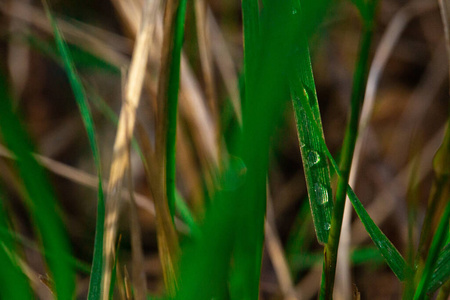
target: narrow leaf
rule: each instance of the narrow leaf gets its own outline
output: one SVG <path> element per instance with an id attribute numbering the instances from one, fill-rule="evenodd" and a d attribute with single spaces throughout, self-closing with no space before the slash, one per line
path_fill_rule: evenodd
<path id="1" fill-rule="evenodd" d="M 91 275 L 89 287 L 88 299 L 99 299 L 101 291 L 101 283 L 103 263 L 103 226 L 105 215 L 104 197 L 103 193 L 100 156 L 98 148 L 92 116 L 89 107 L 85 91 L 80 79 L 75 69 L 68 47 L 63 38 L 58 28 L 55 20 L 46 1 L 43 1 L 47 16 L 51 23 L 59 52 L 63 60 L 65 69 L 71 86 L 86 129 L 98 176 L 98 201 L 95 240 L 94 245 L 94 251 Z"/>
<path id="2" fill-rule="evenodd" d="M 396 248 L 382 232 L 379 228 L 373 221 L 349 185 L 347 187 L 347 194 L 358 216 L 362 222 L 374 243 L 382 254 L 390 268 L 398 278 L 402 281 L 406 279 L 406 273 L 409 269 L 406 262 Z M 325 140 L 322 137 L 320 141 L 324 148 L 327 156 L 331 163 L 331 167 L 340 178 L 342 175 L 336 162 L 326 146 Z M 315 120 L 311 109 L 307 102 L 306 98 L 300 97 L 302 104 L 305 109 L 305 112 L 309 120 Z M 312 122 L 312 128 L 316 135 L 320 136 L 320 131 L 318 125 L 314 122 Z"/>
<path id="3" fill-rule="evenodd" d="M 11 236 L 14 235 L 14 233 L 7 223 L 8 218 L 3 204 L 5 200 L 0 190 L 0 229 L 12 234 L 10 236 L 4 235 L 0 235 L 0 262 L 2 262 L 2 266 L 0 269 L 0 286 L 2 287 L 0 290 L 0 298 L 3 299 L 19 300 L 26 299 L 32 299 L 30 287 L 28 280 L 20 268 L 17 261 L 14 259 L 15 255 L 8 255 L 8 252 L 15 252 L 15 242 Z"/>
<path id="4" fill-rule="evenodd" d="M 11 98 L 5 78 L 0 74 L 0 94 L 3 98 L 0 102 L 0 131 L 6 144 L 17 159 L 16 163 L 20 176 L 23 181 L 27 196 L 26 205 L 31 215 L 37 231 L 41 239 L 43 248 L 50 253 L 59 253 L 62 255 L 70 255 L 70 251 L 69 242 L 61 219 L 58 213 L 59 212 L 53 191 L 44 171 L 32 155 L 33 147 L 17 116 L 13 112 L 11 105 Z M 60 299 L 72 299 L 75 289 L 75 279 L 73 270 L 69 262 L 58 258 L 46 255 L 46 261 L 55 284 L 56 295 Z"/>
<path id="5" fill-rule="evenodd" d="M 429 282 L 427 290 L 427 294 L 431 294 L 441 287 L 443 283 L 450 279 L 450 244 L 447 244 L 440 253 L 437 260 L 435 268 Z"/>

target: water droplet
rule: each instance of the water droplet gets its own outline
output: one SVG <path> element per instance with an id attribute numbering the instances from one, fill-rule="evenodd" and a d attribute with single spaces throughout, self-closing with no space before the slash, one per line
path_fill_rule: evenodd
<path id="1" fill-rule="evenodd" d="M 310 167 L 311 167 L 319 163 L 320 161 L 320 155 L 315 151 L 309 151 L 307 155 L 307 161 Z"/>
<path id="2" fill-rule="evenodd" d="M 317 199 L 319 199 L 319 200 L 322 205 L 326 204 L 329 200 L 328 193 L 326 189 L 323 185 L 319 183 L 315 183 L 314 188 Z"/>
<path id="3" fill-rule="evenodd" d="M 297 10 L 294 8 L 292 11 L 293 16 L 294 15 L 297 14 Z"/>
<path id="4" fill-rule="evenodd" d="M 331 224 L 330 223 L 326 223 L 324 224 L 325 230 L 330 230 L 331 226 Z"/>

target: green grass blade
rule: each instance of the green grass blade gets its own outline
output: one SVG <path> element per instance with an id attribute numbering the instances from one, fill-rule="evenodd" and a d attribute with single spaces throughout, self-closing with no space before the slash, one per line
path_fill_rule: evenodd
<path id="1" fill-rule="evenodd" d="M 0 94 L 3 98 L 0 102 L 0 130 L 4 141 L 17 158 L 16 165 L 20 176 L 24 184 L 28 198 L 26 204 L 36 228 L 39 233 L 42 243 L 43 248 L 51 253 L 70 254 L 70 249 L 69 242 L 61 219 L 53 191 L 42 168 L 37 162 L 32 155 L 33 147 L 17 116 L 13 112 L 11 105 L 11 98 L 5 78 L 0 74 Z M 75 288 L 75 279 L 73 270 L 71 266 L 67 261 L 61 260 L 57 257 L 46 256 L 46 261 L 55 284 L 56 295 L 61 299 L 72 299 Z"/>
<path id="2" fill-rule="evenodd" d="M 179 85 L 180 77 L 180 70 L 181 50 L 183 42 L 185 17 L 187 0 L 181 0 L 177 9 L 177 14 L 175 24 L 174 41 L 173 45 L 171 62 L 167 96 L 168 98 L 168 107 L 166 141 L 166 187 L 167 199 L 170 212 L 173 220 L 175 213 L 176 190 L 175 185 L 176 161 L 175 155 L 177 118 Z"/>
<path id="3" fill-rule="evenodd" d="M 379 228 L 373 221 L 351 188 L 347 185 L 347 193 L 352 204 L 357 214 L 367 231 L 372 240 L 382 254 L 388 265 L 394 273 L 399 280 L 404 281 L 406 278 L 406 276 L 410 271 L 408 266 L 404 259 L 395 247 Z"/>
<path id="4" fill-rule="evenodd" d="M 389 240 L 376 225 L 367 213 L 361 203 L 352 190 L 345 181 L 344 190 L 348 195 L 357 213 L 375 244 L 396 276 L 401 280 L 405 280 L 405 273 L 408 268 L 406 263 L 398 251 Z M 329 159 L 334 170 L 338 174 L 341 179 L 343 175 L 327 148 L 322 133 L 320 124 L 317 124 L 314 112 L 313 112 L 309 103 L 307 97 L 298 97 L 307 119 L 309 120 L 312 128 L 312 134 L 320 138 L 320 142 L 324 150 L 326 155 Z M 363 61 L 367 61 L 368 51 L 370 43 L 363 43 L 363 48 L 365 53 L 363 57 Z M 365 85 L 355 82 L 355 86 L 360 89 Z M 355 91 L 355 98 L 359 98 L 362 93 Z M 364 74 L 364 67 L 358 72 Z M 363 75 L 361 78 L 365 78 Z"/>
<path id="5" fill-rule="evenodd" d="M 232 297 L 239 299 L 257 299 L 259 292 L 259 283 L 264 232 L 264 219 L 266 208 L 266 180 L 269 156 L 270 137 L 281 115 L 282 110 L 286 108 L 288 96 L 288 86 L 286 74 L 289 66 L 289 55 L 294 49 L 298 37 L 299 27 L 292 13 L 291 3 L 284 1 L 266 1 L 260 16 L 259 28 L 246 30 L 245 25 L 253 20 L 244 20 L 249 17 L 247 3 L 251 8 L 250 12 L 257 15 L 257 1 L 249 2 L 244 0 L 243 5 L 244 23 L 245 97 L 243 105 L 243 128 L 242 141 L 238 155 L 243 161 L 247 169 L 245 182 L 236 195 L 240 200 L 236 207 L 238 211 L 238 229 L 234 254 L 234 268 L 232 288 Z M 249 53 L 253 49 L 257 53 Z"/>
<path id="6" fill-rule="evenodd" d="M 336 269 L 338 250 L 342 224 L 348 183 L 357 136 L 359 116 L 363 101 L 369 65 L 369 61 L 370 47 L 372 42 L 373 26 L 364 24 L 356 66 L 353 79 L 353 86 L 352 90 L 350 116 L 346 127 L 340 160 L 340 167 L 341 175 L 338 179 L 335 200 L 335 205 L 331 222 L 331 228 L 328 242 L 325 248 L 324 275 L 322 279 L 321 292 L 321 298 L 326 299 L 332 299 Z M 368 1 L 367 7 L 371 6 L 374 12 L 376 1 Z M 375 13 L 371 13 L 370 19 L 373 19 Z"/>
<path id="7" fill-rule="evenodd" d="M 7 220 L 8 220 L 7 214 L 4 207 L 4 199 L 1 189 L 0 191 L 0 229 L 8 232 L 11 236 L 5 235 L 0 236 L 0 261 L 2 265 L 0 269 L 0 287 L 0 298 L 3 299 L 19 300 L 32 299 L 32 296 L 30 288 L 30 283 L 18 265 L 18 262 L 14 259 L 15 255 L 9 255 L 8 252 L 16 252 L 15 242 L 12 237 L 14 233 L 8 224 Z"/>
<path id="8" fill-rule="evenodd" d="M 243 137 L 235 148 L 237 156 L 243 161 L 247 169 L 245 182 L 234 191 L 220 190 L 215 192 L 214 200 L 206 211 L 204 222 L 201 226 L 201 235 L 199 239 L 183 246 L 180 267 L 180 284 L 176 299 L 257 299 L 259 292 L 259 281 L 264 227 L 266 179 L 270 138 L 276 122 L 281 115 L 288 94 L 287 83 L 283 75 L 288 65 L 287 53 L 292 49 L 293 40 L 297 33 L 291 17 L 290 8 L 287 4 L 276 1 L 268 1 L 266 25 L 261 31 L 264 38 L 264 52 L 260 52 L 254 57 L 260 69 L 257 76 L 249 78 L 250 86 L 246 81 L 245 88 L 252 90 L 247 93 L 243 107 Z M 233 268 L 229 282 L 231 260 L 233 252 Z M 280 91 L 284 92 L 281 96 Z"/>
<path id="9" fill-rule="evenodd" d="M 385 259 L 387 263 L 396 276 L 401 280 L 405 280 L 405 275 L 409 268 L 407 264 L 399 252 L 373 221 L 349 185 L 347 185 L 347 194 L 358 216 L 362 222 L 373 241 Z M 321 138 L 321 142 L 324 147 L 327 156 L 331 164 L 333 171 L 340 177 L 342 176 L 339 167 L 326 146 L 325 140 Z M 306 98 L 301 97 L 302 104 L 305 109 L 305 112 L 309 120 L 315 120 L 310 106 L 306 102 Z M 320 136 L 320 131 L 318 125 L 314 122 L 312 122 L 312 129 L 316 135 Z"/>
<path id="10" fill-rule="evenodd" d="M 103 234 L 105 213 L 105 209 L 102 182 L 100 154 L 98 148 L 92 116 L 89 107 L 85 91 L 80 79 L 75 69 L 68 47 L 63 38 L 58 28 L 55 20 L 45 0 L 44 5 L 48 19 L 49 19 L 52 27 L 58 49 L 63 60 L 66 72 L 76 100 L 87 133 L 97 172 L 98 180 L 98 200 L 97 213 L 96 228 L 91 276 L 89 287 L 88 299 L 100 299 L 101 289 L 101 284 L 103 260 Z"/>
<path id="11" fill-rule="evenodd" d="M 292 59 L 294 66 L 290 78 L 291 96 L 294 110 L 301 153 L 311 211 L 318 242 L 322 244 L 327 243 L 329 232 L 331 225 L 331 218 L 333 206 L 331 185 L 329 168 L 324 149 L 320 142 L 320 138 L 324 138 L 321 119 L 310 56 L 306 33 L 302 32 L 302 37 L 293 55 Z M 318 125 L 321 136 L 320 137 L 313 133 L 310 122 L 305 113 L 302 104 L 299 99 L 301 96 L 307 99 L 303 102 L 310 106 L 314 116 L 314 122 Z M 293 10 L 301 22 L 304 19 L 303 12 L 298 1 L 294 3 Z"/>
<path id="12" fill-rule="evenodd" d="M 450 244 L 447 244 L 440 253 L 436 262 L 435 268 L 429 282 L 427 290 L 427 294 L 431 294 L 441 287 L 443 283 L 444 283 L 450 279 Z"/>
<path id="13" fill-rule="evenodd" d="M 318 126 L 321 131 L 321 137 L 324 138 L 317 97 L 312 70 L 309 52 L 307 44 L 306 37 L 304 37 L 301 42 L 298 52 L 293 56 L 297 58 L 293 72 L 290 79 L 291 85 L 291 92 L 302 159 L 311 211 L 318 242 L 322 244 L 327 243 L 330 228 L 333 205 L 330 176 L 328 163 L 324 149 L 320 141 L 320 137 L 313 134 L 310 122 L 305 113 L 299 98 L 303 96 L 307 100 L 303 102 L 309 104 L 314 116 L 314 121 Z"/>

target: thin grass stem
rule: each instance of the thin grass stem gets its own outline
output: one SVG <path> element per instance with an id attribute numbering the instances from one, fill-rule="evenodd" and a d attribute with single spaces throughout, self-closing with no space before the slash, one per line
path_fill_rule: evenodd
<path id="1" fill-rule="evenodd" d="M 324 272 L 324 277 L 322 278 L 321 295 L 321 299 L 332 299 L 332 295 L 336 268 L 338 248 L 348 184 L 349 174 L 356 142 L 358 127 L 358 122 L 360 110 L 364 96 L 364 91 L 366 83 L 369 64 L 369 60 L 370 48 L 372 40 L 373 30 L 372 26 L 366 25 L 363 30 L 355 73 L 354 74 L 354 81 L 352 93 L 350 118 L 346 130 L 341 155 L 340 168 L 342 176 L 339 177 L 333 214 L 331 221 L 331 229 L 325 249 Z"/>

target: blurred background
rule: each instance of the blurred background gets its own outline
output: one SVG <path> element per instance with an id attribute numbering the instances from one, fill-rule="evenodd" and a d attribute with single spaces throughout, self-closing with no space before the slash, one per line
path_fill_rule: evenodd
<path id="1" fill-rule="evenodd" d="M 374 85 L 371 94 L 366 91 L 366 101 L 374 101 L 364 141 L 358 155 L 360 160 L 353 188 L 373 219 L 401 252 L 406 253 L 408 203 L 416 203 L 417 226 L 414 233 L 417 237 L 424 214 L 433 176 L 431 160 L 442 140 L 449 109 L 448 63 L 442 22 L 437 1 L 381 0 L 379 4 L 371 57 L 373 62 L 369 82 Z M 96 176 L 87 137 L 75 100 L 54 41 L 51 28 L 39 0 L 0 0 L 0 66 L 8 71 L 14 95 L 14 104 L 33 140 L 57 195 L 74 254 L 82 266 L 89 268 L 94 240 L 96 209 Z M 188 1 L 182 64 L 177 153 L 177 187 L 199 220 L 208 197 L 208 170 L 214 162 L 215 129 L 221 127 L 225 133 L 239 124 L 239 85 L 243 56 L 241 2 L 206 0 L 207 10 L 206 24 L 197 24 L 194 1 Z M 114 118 L 119 112 L 122 98 L 122 78 L 129 65 L 142 1 L 96 0 L 52 0 L 51 4 L 87 91 L 96 126 L 104 176 L 108 175 L 116 129 Z M 270 211 L 296 287 L 306 299 L 315 297 L 320 284 L 322 248 L 316 241 L 308 204 L 307 195 L 292 107 L 288 107 L 272 143 L 269 179 Z M 309 40 L 313 67 L 326 142 L 332 154 L 337 157 L 342 143 L 349 106 L 353 72 L 361 29 L 361 21 L 351 1 L 334 1 L 323 19 L 317 19 L 317 28 Z M 351 279 L 365 299 L 398 299 L 401 294 L 401 285 L 379 255 L 357 217 L 353 214 L 350 225 L 350 249 Z M 135 150 L 132 154 L 132 175 L 139 211 L 148 288 L 156 296 L 163 291 L 162 273 L 157 250 L 154 211 L 142 164 Z M 34 242 L 35 236 L 22 201 L 18 175 L 1 147 L 0 176 L 9 199 L 8 206 L 16 227 L 26 240 L 25 254 L 30 268 L 45 278 L 43 262 Z M 155 89 L 159 67 L 159 41 L 151 50 L 147 79 L 138 112 L 139 126 L 152 141 L 155 119 Z M 282 299 L 274 265 L 266 246 L 261 277 L 261 299 Z M 126 207 L 120 221 L 121 246 L 119 259 L 126 268 L 130 258 L 130 215 Z M 207 78 L 202 67 L 202 47 L 198 32 L 206 29 L 209 33 L 208 43 L 212 54 L 212 78 Z M 79 298 L 85 298 L 90 275 L 80 270 L 77 277 Z M 45 298 L 48 292 L 42 283 L 39 296 Z M 210 98 L 216 101 L 217 113 L 209 105 Z"/>

